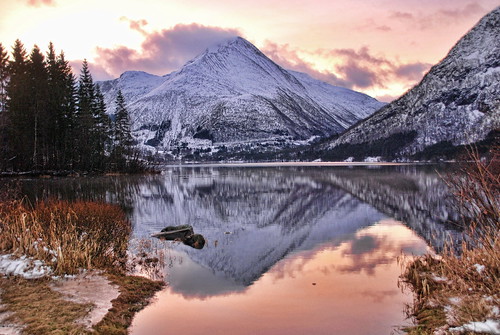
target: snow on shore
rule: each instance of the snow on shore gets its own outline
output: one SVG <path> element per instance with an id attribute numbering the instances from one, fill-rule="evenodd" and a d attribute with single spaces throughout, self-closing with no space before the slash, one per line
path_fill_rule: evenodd
<path id="1" fill-rule="evenodd" d="M 66 300 L 84 304 L 89 302 L 94 306 L 86 318 L 78 321 L 89 329 L 100 321 L 107 313 L 112 306 L 112 300 L 117 298 L 120 293 L 118 287 L 110 283 L 109 280 L 97 272 L 91 271 L 89 272 L 85 271 L 75 276 L 53 277 L 51 288 L 56 291 L 62 293 Z M 10 254 L 0 255 L 0 275 L 7 276 L 19 276 L 29 279 L 34 279 L 43 277 L 52 274 L 52 268 L 45 265 L 42 261 L 33 259 L 25 256 L 18 258 Z M 17 325 L 4 324 L 4 320 L 10 315 L 10 312 L 0 313 L 0 335 L 9 335 L 20 334 L 21 326 Z"/>
<path id="2" fill-rule="evenodd" d="M 469 331 L 490 334 L 496 334 L 496 335 L 500 334 L 500 322 L 497 320 L 493 320 L 489 319 L 483 322 L 470 322 L 459 327 L 450 328 L 449 330 L 452 332 L 464 332 Z"/>
<path id="3" fill-rule="evenodd" d="M 52 268 L 45 265 L 42 261 L 33 259 L 28 257 L 24 256 L 17 258 L 10 254 L 0 255 L 0 274 L 8 276 L 20 276 L 29 279 L 41 278 L 52 273 Z"/>

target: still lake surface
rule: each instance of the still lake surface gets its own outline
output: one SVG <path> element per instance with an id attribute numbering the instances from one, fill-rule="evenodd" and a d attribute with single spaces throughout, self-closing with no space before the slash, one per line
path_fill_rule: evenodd
<path id="1" fill-rule="evenodd" d="M 263 165 L 166 167 L 161 175 L 120 176 L 23 180 L 22 188 L 31 199 L 55 198 L 100 200 L 119 204 L 125 208 L 133 224 L 130 249 L 133 254 L 144 252 L 161 257 L 161 265 L 154 268 L 136 267 L 141 274 L 164 279 L 169 285 L 158 293 L 153 303 L 137 314 L 131 328 L 132 334 L 389 334 L 410 321 L 405 320 L 404 306 L 411 301 L 411 293 L 398 289 L 398 277 L 402 273 L 397 257 L 419 255 L 431 250 L 439 250 L 447 237 L 455 232 L 446 222 L 456 219 L 446 187 L 433 166 L 343 166 L 271 164 Z M 167 225 L 191 224 L 195 232 L 203 235 L 207 243 L 201 251 L 179 243 L 158 240 L 149 236 Z"/>

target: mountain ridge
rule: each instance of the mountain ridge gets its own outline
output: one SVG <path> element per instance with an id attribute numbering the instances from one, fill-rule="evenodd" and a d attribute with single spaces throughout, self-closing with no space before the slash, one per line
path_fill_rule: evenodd
<path id="1" fill-rule="evenodd" d="M 384 156 L 390 159 L 407 159 L 411 157 L 418 157 L 427 152 L 453 150 L 453 147 L 470 144 L 483 140 L 500 126 L 500 6 L 483 18 L 451 48 L 448 54 L 438 64 L 434 65 L 419 83 L 400 98 L 385 106 L 367 118 L 353 125 L 337 138 L 322 147 L 329 152 L 329 156 L 339 160 L 351 157 L 358 159 L 368 156 Z M 390 153 L 382 147 L 390 147 L 394 152 Z"/>
<path id="2" fill-rule="evenodd" d="M 231 146 L 233 142 L 242 145 L 258 142 L 273 142 L 278 148 L 284 143 L 289 145 L 316 137 L 325 137 L 339 133 L 355 122 L 369 115 L 384 104 L 364 94 L 333 86 L 316 80 L 305 74 L 286 70 L 275 63 L 249 42 L 240 37 L 235 37 L 210 48 L 187 63 L 179 70 L 163 76 L 156 76 L 139 71 L 127 71 L 115 80 L 102 82 L 101 86 L 109 111 L 113 111 L 114 101 L 118 89 L 122 90 L 131 116 L 134 132 L 140 147 L 154 147 L 167 150 L 210 147 L 217 145 Z"/>

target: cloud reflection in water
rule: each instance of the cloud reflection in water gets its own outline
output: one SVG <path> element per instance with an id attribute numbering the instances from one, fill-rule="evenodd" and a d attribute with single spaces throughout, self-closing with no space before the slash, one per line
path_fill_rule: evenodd
<path id="1" fill-rule="evenodd" d="M 345 234 L 342 239 L 324 242 L 309 250 L 292 252 L 272 267 L 250 286 L 240 292 L 235 286 L 233 292 L 220 291 L 211 296 L 206 290 L 200 298 L 179 289 L 176 283 L 158 295 L 158 301 L 138 314 L 133 325 L 132 334 L 146 334 L 156 328 L 155 334 L 169 333 L 197 334 L 199 329 L 210 334 L 227 334 L 231 333 L 246 334 L 385 334 L 390 332 L 392 326 L 404 324 L 402 306 L 411 298 L 399 292 L 395 281 L 400 272 L 396 259 L 403 249 L 416 254 L 426 250 L 425 242 L 399 222 L 391 219 L 384 219 L 376 224 L 363 228 L 352 234 Z M 200 265 L 187 265 L 190 270 L 175 279 L 193 277 L 190 285 L 199 285 L 214 275 L 204 276 Z M 193 319 L 200 328 L 190 330 L 184 326 Z"/>

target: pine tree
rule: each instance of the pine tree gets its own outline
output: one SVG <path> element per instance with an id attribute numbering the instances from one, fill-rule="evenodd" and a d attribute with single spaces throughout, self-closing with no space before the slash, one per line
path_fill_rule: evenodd
<path id="1" fill-rule="evenodd" d="M 79 84 L 77 96 L 78 103 L 77 104 L 76 130 L 78 135 L 79 146 L 79 152 L 78 163 L 80 168 L 87 171 L 102 171 L 106 168 L 108 152 L 106 151 L 107 143 L 110 143 L 110 121 L 105 112 L 106 108 L 103 97 L 98 86 L 93 83 L 92 77 L 88 68 L 88 62 L 84 60 L 79 80 Z"/>
<path id="2" fill-rule="evenodd" d="M 60 71 L 63 76 L 62 80 L 61 89 L 63 93 L 61 97 L 62 118 L 61 129 L 64 129 L 62 141 L 63 145 L 63 158 L 64 166 L 71 168 L 73 167 L 75 142 L 76 136 L 76 112 L 77 108 L 76 103 L 76 78 L 73 74 L 72 69 L 68 61 L 65 60 L 64 53 L 61 52 L 57 61 Z"/>
<path id="3" fill-rule="evenodd" d="M 128 112 L 125 105 L 125 100 L 121 91 L 119 90 L 115 101 L 116 105 L 114 129 L 114 148 L 113 159 L 119 170 L 125 170 L 127 159 L 131 157 L 132 151 L 133 139 L 131 134 L 130 119 Z"/>
<path id="4" fill-rule="evenodd" d="M 28 94 L 30 98 L 29 103 L 28 116 L 31 120 L 32 129 L 32 149 L 29 151 L 32 156 L 32 167 L 39 169 L 46 169 L 49 161 L 50 145 L 50 138 L 53 134 L 50 133 L 49 128 L 52 123 L 52 116 L 48 108 L 49 93 L 48 88 L 48 75 L 45 63 L 45 59 L 38 46 L 34 45 L 27 64 L 28 82 Z"/>
<path id="5" fill-rule="evenodd" d="M 26 170 L 32 167 L 31 161 L 32 157 L 33 139 L 33 134 L 32 119 L 29 115 L 29 105 L 28 68 L 25 48 L 20 40 L 16 40 L 12 52 L 12 58 L 9 62 L 8 66 L 9 72 L 9 81 L 6 88 L 7 98 L 6 110 L 7 110 L 9 123 L 8 134 L 10 148 L 13 155 L 9 160 L 13 169 L 18 170 Z"/>
<path id="6" fill-rule="evenodd" d="M 51 147 L 52 167 L 60 169 L 67 169 L 72 168 L 72 160 L 74 144 L 73 139 L 73 131 L 75 119 L 75 78 L 70 67 L 68 62 L 64 58 L 64 52 L 57 57 L 53 45 L 51 42 L 47 54 L 48 89 L 50 93 L 48 105 L 51 112 L 49 130 L 51 141 Z"/>
<path id="7" fill-rule="evenodd" d="M 47 83 L 48 90 L 50 93 L 47 104 L 50 111 L 47 122 L 48 122 L 47 129 L 49 136 L 49 153 L 50 161 L 49 165 L 53 168 L 60 168 L 58 158 L 62 133 L 64 130 L 61 126 L 61 115 L 60 98 L 62 93 L 60 87 L 61 76 L 57 62 L 57 57 L 52 43 L 50 41 L 46 59 L 47 74 L 48 78 Z"/>
<path id="8" fill-rule="evenodd" d="M 0 42 L 0 113 L 6 110 L 7 94 L 6 89 L 8 81 L 9 76 L 8 67 L 8 61 L 9 59 L 7 51 Z"/>
<path id="9" fill-rule="evenodd" d="M 106 158 L 110 151 L 111 143 L 111 122 L 106 112 L 106 107 L 103 96 L 100 89 L 99 85 L 95 84 L 95 100 L 93 108 L 93 116 L 95 125 L 94 134 L 96 141 L 95 146 L 96 144 L 95 150 L 100 153 L 99 161 L 98 165 L 100 169 L 104 169 L 106 164 Z"/>
<path id="10" fill-rule="evenodd" d="M 7 92 L 6 90 L 8 82 L 9 77 L 8 66 L 8 53 L 0 42 L 0 171 L 7 168 L 8 159 L 10 155 L 9 151 L 8 132 L 8 121 L 6 109 L 7 97 Z"/>
<path id="11" fill-rule="evenodd" d="M 62 51 L 58 57 L 51 42 L 45 58 L 36 44 L 28 57 L 22 42 L 18 39 L 13 46 L 12 56 L 10 60 L 0 43 L 0 170 L 9 169 L 20 170 L 43 169 L 77 169 L 90 172 L 102 172 L 107 168 L 113 145 L 112 138 L 111 121 L 107 114 L 104 99 L 99 87 L 95 85 L 89 70 L 87 61 L 83 62 L 82 70 L 76 88 L 76 79 Z"/>
<path id="12" fill-rule="evenodd" d="M 96 139 L 92 136 L 95 125 L 93 115 L 93 109 L 95 102 L 95 88 L 92 77 L 88 68 L 88 64 L 85 59 L 82 64 L 82 68 L 79 79 L 77 94 L 76 131 L 78 148 L 76 162 L 78 168 L 88 171 L 93 169 L 95 165 L 95 151 L 94 153 Z"/>

